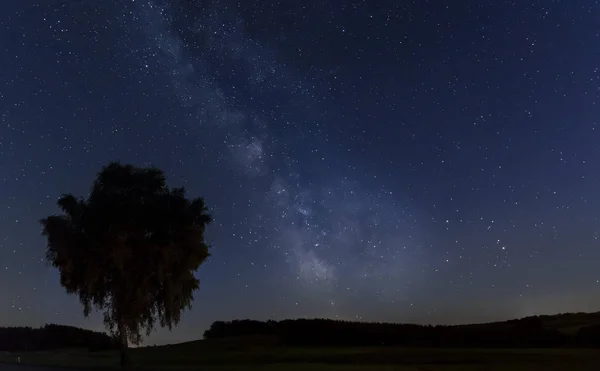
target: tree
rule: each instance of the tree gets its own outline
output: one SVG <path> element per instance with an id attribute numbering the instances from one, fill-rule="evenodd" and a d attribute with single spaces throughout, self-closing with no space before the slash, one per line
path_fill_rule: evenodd
<path id="1" fill-rule="evenodd" d="M 191 308 L 193 291 L 199 288 L 199 281 L 193 274 L 209 256 L 208 247 L 204 240 L 205 229 L 211 220 L 203 198 L 186 199 L 184 188 L 168 188 L 162 171 L 155 168 L 139 168 L 112 162 L 100 171 L 87 199 L 77 198 L 71 194 L 63 195 L 57 202 L 63 214 L 50 216 L 40 221 L 43 227 L 42 233 L 47 239 L 46 261 L 60 271 L 60 283 L 69 293 L 78 295 L 86 318 L 95 309 L 103 313 L 105 326 L 120 342 L 122 367 L 129 364 L 128 343 L 140 344 L 144 332 L 148 336 L 157 324 L 170 329 L 179 322 L 182 311 Z"/>

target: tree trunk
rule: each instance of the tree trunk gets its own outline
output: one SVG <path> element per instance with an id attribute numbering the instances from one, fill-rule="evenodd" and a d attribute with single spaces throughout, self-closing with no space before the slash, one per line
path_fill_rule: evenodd
<path id="1" fill-rule="evenodd" d="M 130 363 L 129 355 L 128 353 L 128 349 L 127 330 L 125 325 L 120 322 L 118 326 L 120 345 L 120 362 L 121 368 L 125 368 L 129 367 Z"/>

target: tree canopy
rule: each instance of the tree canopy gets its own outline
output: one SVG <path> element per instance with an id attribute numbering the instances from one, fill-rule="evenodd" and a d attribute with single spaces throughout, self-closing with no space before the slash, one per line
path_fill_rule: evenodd
<path id="1" fill-rule="evenodd" d="M 125 350 L 127 343 L 140 344 L 144 333 L 149 334 L 157 324 L 170 329 L 179 322 L 182 311 L 191 307 L 193 291 L 199 288 L 199 281 L 193 274 L 209 256 L 208 247 L 204 240 L 205 227 L 212 221 L 203 198 L 186 199 L 184 188 L 168 188 L 163 171 L 155 168 L 139 168 L 112 162 L 100 171 L 87 199 L 76 197 L 70 194 L 63 195 L 57 202 L 63 214 L 50 216 L 41 220 L 43 235 L 47 237 L 47 261 L 60 271 L 60 282 L 68 293 L 77 294 L 83 306 L 84 315 L 88 316 L 94 308 L 102 312 L 107 329 L 118 336 Z M 123 351 L 123 363 L 126 356 Z"/>

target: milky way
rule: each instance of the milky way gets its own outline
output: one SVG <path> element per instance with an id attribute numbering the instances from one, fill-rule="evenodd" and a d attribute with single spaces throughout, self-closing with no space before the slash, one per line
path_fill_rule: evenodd
<path id="1" fill-rule="evenodd" d="M 86 195 L 97 171 L 111 160 L 163 168 L 172 186 L 185 186 L 190 196 L 204 196 L 215 218 L 208 235 L 212 257 L 197 273 L 202 282 L 193 308 L 174 332 L 158 331 L 147 341 L 161 343 L 198 338 L 211 321 L 237 318 L 274 319 L 305 317 L 432 323 L 484 321 L 541 313 L 600 309 L 598 262 L 600 164 L 597 123 L 600 95 L 599 6 L 585 1 L 545 4 L 530 2 L 493 4 L 465 3 L 317 2 L 256 4 L 219 1 L 204 4 L 172 0 L 83 1 L 11 2 L 0 9 L 0 41 L 4 57 L 0 63 L 0 248 L 0 324 L 33 326 L 49 322 L 102 329 L 100 317 L 84 319 L 76 299 L 63 293 L 57 273 L 43 262 L 44 246 L 37 220 L 56 211 L 55 199 L 64 192 Z"/>

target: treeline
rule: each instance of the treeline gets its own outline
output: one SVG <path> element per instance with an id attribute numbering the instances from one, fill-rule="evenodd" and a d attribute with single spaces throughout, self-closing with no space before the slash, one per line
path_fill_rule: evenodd
<path id="1" fill-rule="evenodd" d="M 112 337 L 104 333 L 68 326 L 49 324 L 41 328 L 19 327 L 10 327 L 0 328 L 0 351 L 32 351 L 49 350 L 69 348 L 83 348 L 92 351 L 115 349 L 117 348 L 116 343 Z"/>
<path id="2" fill-rule="evenodd" d="M 220 321 L 214 322 L 204 334 L 205 339 L 247 336 L 275 336 L 284 345 L 319 346 L 375 346 L 440 347 L 514 348 L 537 347 L 600 347 L 600 325 L 585 326 L 576 331 L 561 331 L 556 328 L 545 328 L 541 317 L 529 317 L 518 320 L 486 324 L 451 326 L 428 326 L 409 324 L 371 323 L 316 319 L 306 319 L 275 321 L 238 320 L 226 322 Z"/>

